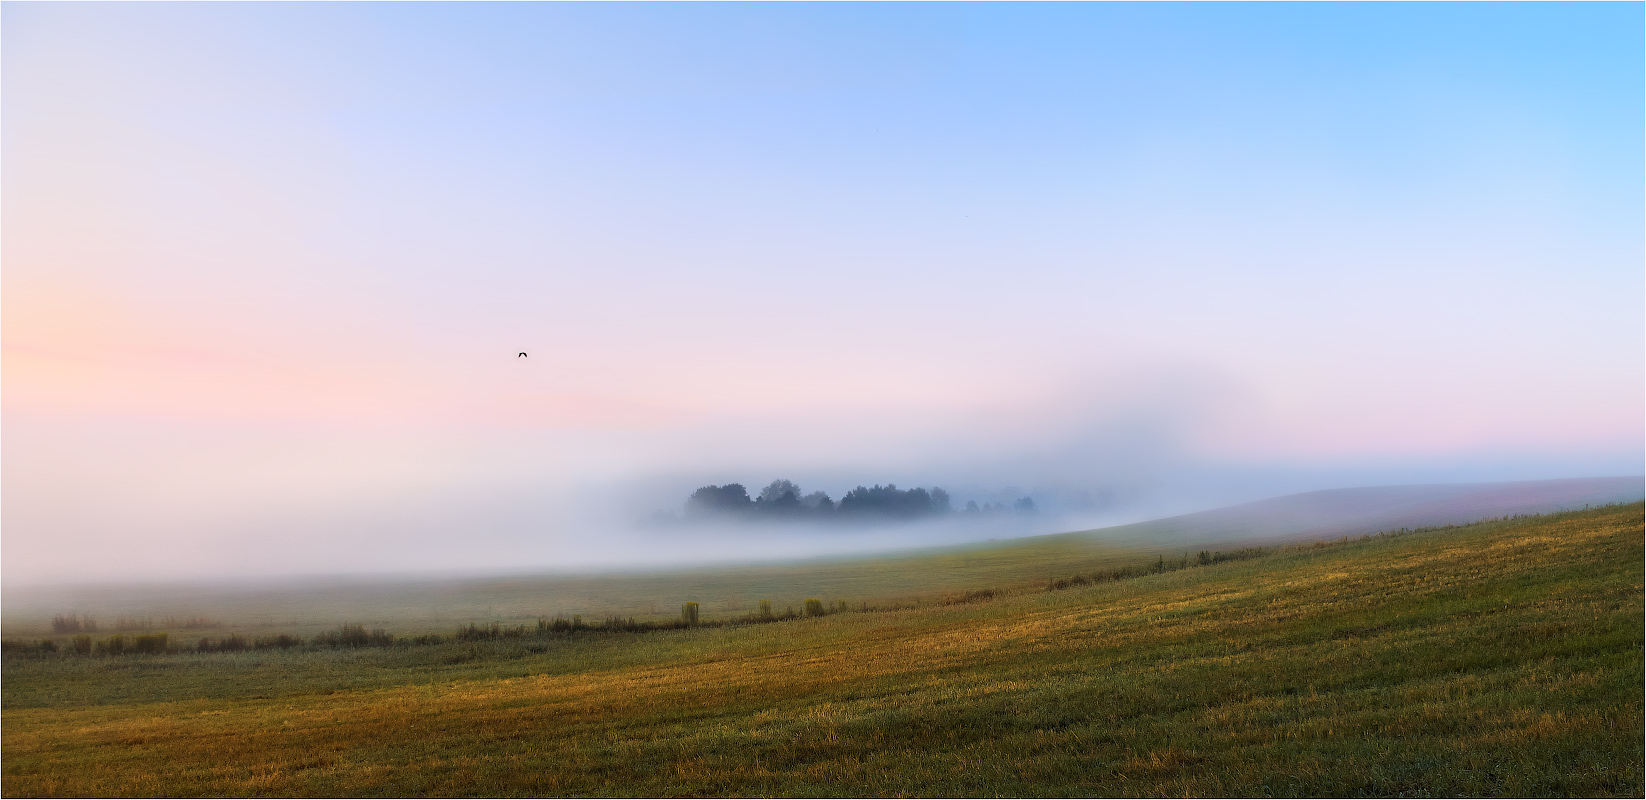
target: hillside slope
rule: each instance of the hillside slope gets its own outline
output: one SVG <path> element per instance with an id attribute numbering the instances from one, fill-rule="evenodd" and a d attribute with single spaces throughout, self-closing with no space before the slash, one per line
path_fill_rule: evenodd
<path id="1" fill-rule="evenodd" d="M 1068 590 L 1030 592 L 986 602 L 879 613 L 851 613 L 758 626 L 552 639 L 537 647 L 502 641 L 404 649 L 6 661 L 3 785 L 6 796 L 179 795 L 512 795 L 1337 796 L 1360 795 L 1637 796 L 1642 795 L 1644 521 L 1638 504 L 1348 542 Z"/>
<path id="2" fill-rule="evenodd" d="M 799 607 L 808 596 L 859 603 L 904 604 L 939 602 L 947 595 L 976 589 L 1038 586 L 1068 574 L 1116 568 L 1197 551 L 1320 539 L 1430 525 L 1459 524 L 1490 517 L 1542 513 L 1614 502 L 1632 502 L 1646 496 L 1646 481 L 1638 477 L 1508 483 L 1358 488 L 1307 493 L 1119 527 L 860 558 L 843 558 L 621 574 L 559 574 L 457 579 L 337 578 L 275 583 L 4 589 L 4 629 L 7 636 L 44 634 L 53 614 L 90 613 L 107 623 L 121 616 L 152 619 L 204 617 L 222 621 L 222 629 L 203 633 L 273 631 L 311 634 L 347 620 L 385 627 L 397 633 L 442 632 L 472 621 L 533 622 L 540 616 L 580 614 L 592 619 L 614 614 L 652 620 L 674 618 L 685 601 L 699 601 L 707 618 L 745 615 L 765 598 L 780 608 Z"/>

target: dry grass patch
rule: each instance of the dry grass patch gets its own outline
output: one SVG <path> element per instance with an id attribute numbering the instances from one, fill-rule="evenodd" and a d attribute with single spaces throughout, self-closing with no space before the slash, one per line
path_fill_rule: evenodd
<path id="1" fill-rule="evenodd" d="M 74 673 L 90 697 L 116 697 L 111 681 L 142 682 L 114 701 L 42 700 L 62 674 L 43 662 L 7 662 L 3 789 L 7 795 L 1264 795 L 1640 795 L 1642 788 L 1642 515 L 1639 505 L 1370 541 L 1052 592 L 1007 595 L 985 602 L 872 614 L 846 614 L 745 628 L 656 633 L 517 656 L 493 649 L 471 664 L 447 665 L 437 647 L 423 660 L 392 652 L 345 662 L 297 652 L 250 660 L 183 660 L 166 669 Z M 228 692 L 227 680 L 270 674 L 269 663 L 307 680 L 270 678 L 261 701 Z M 322 693 L 313 675 L 347 677 L 350 670 L 380 670 L 378 683 Z"/>

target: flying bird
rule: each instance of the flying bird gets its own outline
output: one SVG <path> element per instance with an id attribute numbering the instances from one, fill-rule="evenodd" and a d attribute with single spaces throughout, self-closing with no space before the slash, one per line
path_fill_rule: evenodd
<path id="1" fill-rule="evenodd" d="M 528 354 L 524 352 L 520 352 L 517 357 L 528 357 Z"/>

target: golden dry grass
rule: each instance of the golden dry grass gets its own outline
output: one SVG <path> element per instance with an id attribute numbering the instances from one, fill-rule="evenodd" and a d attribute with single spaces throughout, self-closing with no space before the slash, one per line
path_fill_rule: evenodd
<path id="1" fill-rule="evenodd" d="M 478 659 L 446 666 L 451 646 L 353 656 L 295 653 L 234 659 L 204 656 L 126 657 L 88 667 L 14 660 L 5 664 L 4 794 L 8 796 L 121 795 L 1482 795 L 1641 795 L 1643 760 L 1643 506 L 1636 505 L 1375 540 L 1056 592 L 1030 592 L 980 604 L 825 617 L 758 626 L 623 636 L 525 655 L 477 649 Z M 326 675 L 354 669 L 377 677 L 336 691 L 319 682 L 262 680 L 272 673 Z"/>

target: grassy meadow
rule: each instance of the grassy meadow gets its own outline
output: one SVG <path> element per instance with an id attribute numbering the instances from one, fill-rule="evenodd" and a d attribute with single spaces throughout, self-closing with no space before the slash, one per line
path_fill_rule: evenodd
<path id="1" fill-rule="evenodd" d="M 624 617 L 654 623 L 677 619 L 682 602 L 698 601 L 702 620 L 725 620 L 749 615 L 766 599 L 779 611 L 802 608 L 806 598 L 893 606 L 927 604 L 983 589 L 1019 591 L 1076 573 L 1088 574 L 1211 549 L 1232 550 L 1254 545 L 1267 547 L 1506 516 L 1523 516 L 1640 500 L 1641 478 L 1594 478 L 1506 483 L 1369 487 L 1317 491 L 1108 528 L 861 556 L 597 574 L 571 572 L 459 577 L 365 575 L 210 582 L 210 576 L 185 584 L 157 582 L 47 587 L 7 584 L 0 588 L 0 627 L 6 639 L 51 636 L 53 616 L 75 613 L 97 619 L 100 633 L 169 631 L 174 641 L 237 634 L 250 637 L 289 634 L 310 637 L 347 622 L 385 628 L 398 635 L 441 634 L 472 622 L 533 625 L 541 616 Z M 819 535 L 815 532 L 681 527 L 670 536 L 734 540 L 739 536 Z"/>
<path id="2" fill-rule="evenodd" d="M 1114 551 L 1015 568 L 1002 550 L 953 557 L 1008 560 L 933 584 L 900 583 L 895 569 L 874 577 L 881 608 L 768 623 L 633 633 L 588 632 L 424 645 L 78 657 L 62 653 L 7 656 L 3 669 L 3 793 L 7 796 L 198 795 L 1054 795 L 1387 795 L 1642 796 L 1646 618 L 1642 503 L 1390 536 L 1355 538 L 1118 580 L 1067 580 L 1138 556 Z M 915 584 L 961 592 L 960 578 L 1001 590 L 992 597 L 891 603 Z"/>
<path id="3" fill-rule="evenodd" d="M 1122 567 L 1189 552 L 1180 547 L 1166 550 L 1078 535 L 1064 534 L 928 550 L 874 558 L 822 559 L 787 563 L 698 568 L 664 572 L 599 575 L 578 574 L 438 580 L 332 580 L 301 587 L 225 588 L 216 596 L 208 589 L 177 591 L 173 597 L 152 589 L 98 594 L 89 592 L 55 601 L 21 597 L 7 603 L 4 631 L 7 637 L 51 635 L 51 616 L 73 610 L 94 613 L 105 636 L 120 616 L 150 620 L 204 618 L 213 624 L 186 630 L 170 629 L 174 636 L 293 633 L 309 636 L 347 621 L 388 628 L 398 634 L 448 633 L 456 626 L 474 622 L 530 625 L 543 616 L 578 614 L 589 619 L 619 616 L 654 622 L 677 619 L 682 602 L 699 601 L 704 620 L 744 617 L 768 599 L 780 613 L 813 597 L 887 606 L 942 602 L 945 597 L 983 588 L 1030 588 L 1070 573 Z"/>

